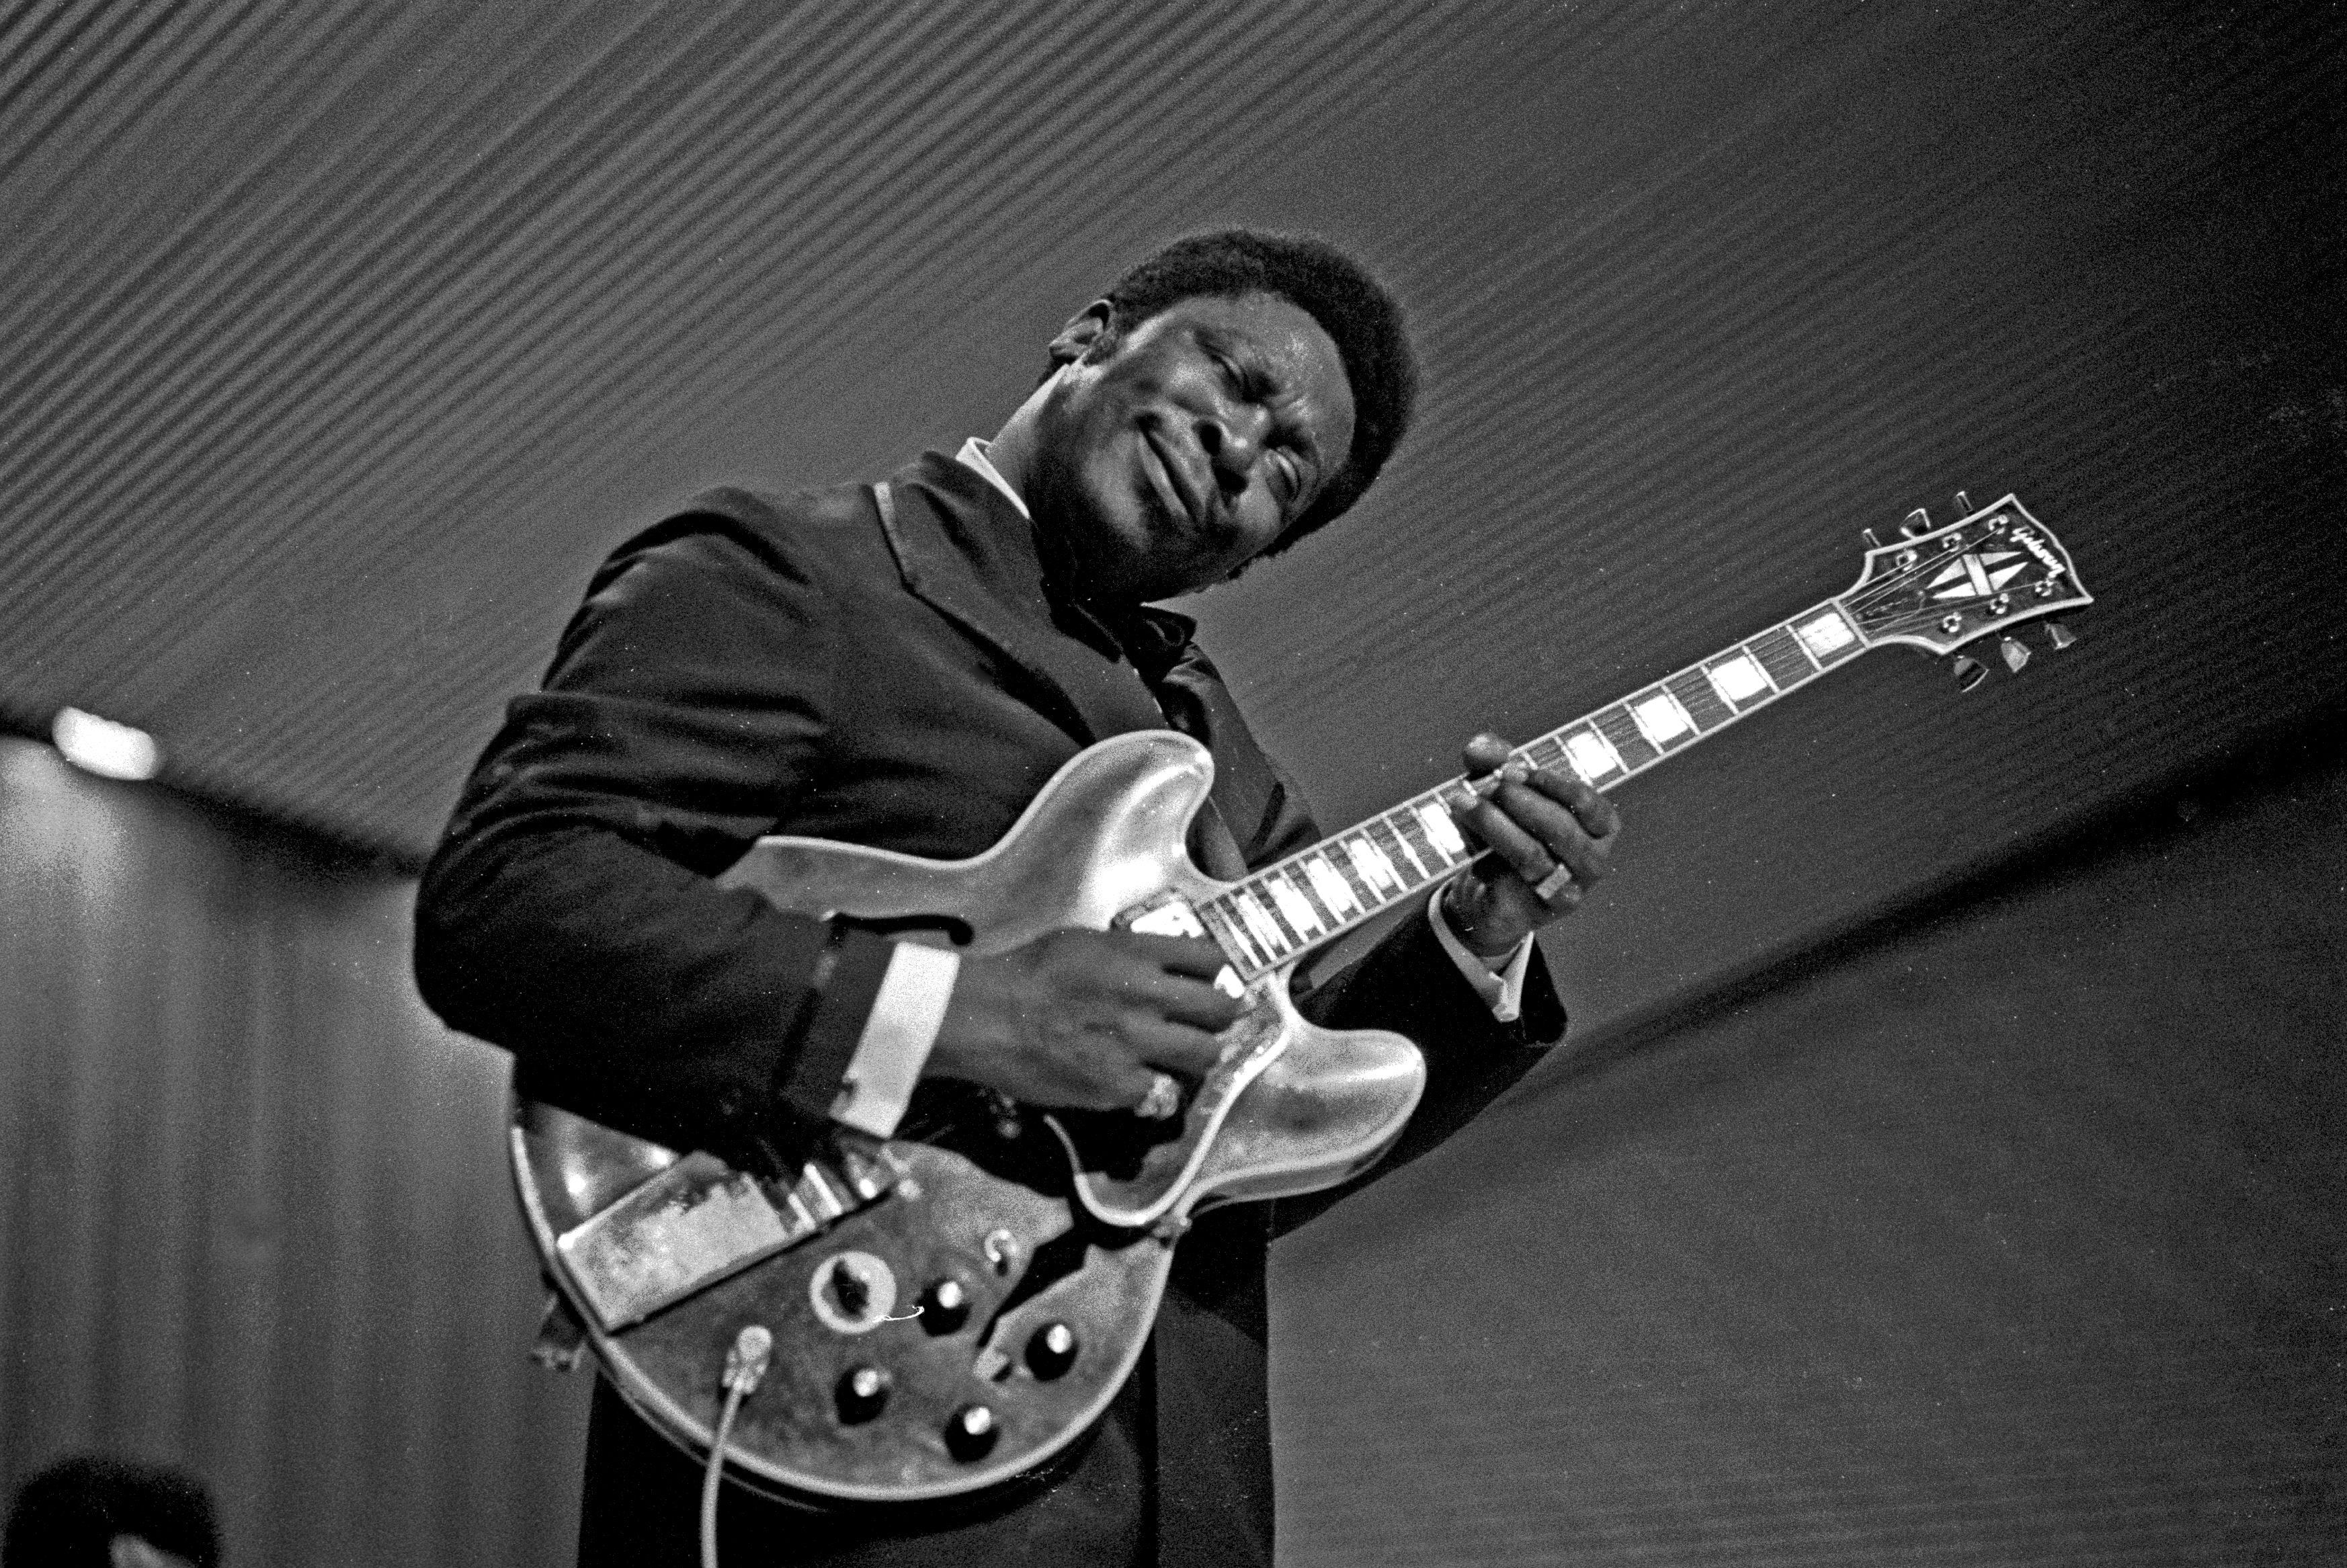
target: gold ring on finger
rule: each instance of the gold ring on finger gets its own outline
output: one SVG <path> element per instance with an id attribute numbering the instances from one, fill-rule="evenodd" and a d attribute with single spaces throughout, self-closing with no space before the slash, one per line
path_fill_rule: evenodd
<path id="1" fill-rule="evenodd" d="M 1532 886 L 1532 890 L 1543 905 L 1553 906 L 1558 896 L 1574 881 L 1571 871 L 1563 863 L 1558 861 L 1545 876 Z"/>
<path id="2" fill-rule="evenodd" d="M 1153 1073 L 1150 1088 L 1134 1109 L 1134 1114 L 1143 1119 L 1156 1121 L 1168 1119 L 1181 1108 L 1181 1093 L 1179 1082 L 1167 1073 Z"/>

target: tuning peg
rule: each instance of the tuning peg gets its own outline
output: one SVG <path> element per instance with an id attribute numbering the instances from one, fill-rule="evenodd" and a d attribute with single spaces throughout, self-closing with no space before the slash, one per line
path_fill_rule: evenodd
<path id="1" fill-rule="evenodd" d="M 1881 548 L 1881 543 L 1871 528 L 1861 528 L 1861 536 L 1870 549 L 1878 549 Z"/>
<path id="2" fill-rule="evenodd" d="M 2002 639 L 1999 645 L 1999 651 L 2010 672 L 2018 674 L 2031 658 L 2030 651 L 2016 639 L 2008 634 Z"/>
<path id="3" fill-rule="evenodd" d="M 1960 489 L 1954 493 L 1954 504 L 1960 517 L 1969 516 L 1973 508 L 1966 491 Z"/>
<path id="4" fill-rule="evenodd" d="M 2049 647 L 2056 651 L 2066 650 L 2079 640 L 2062 621 L 2049 620 L 2043 624 Z"/>
<path id="5" fill-rule="evenodd" d="M 1967 655 L 1957 655 L 1951 661 L 1950 666 L 1960 692 L 1968 692 L 1977 687 L 1986 677 L 1987 671 L 1985 666 L 1976 660 Z"/>
<path id="6" fill-rule="evenodd" d="M 1919 507 L 1910 512 L 1901 525 L 1901 532 L 1903 537 L 1912 538 L 1929 532 L 1932 527 L 1926 508 Z"/>

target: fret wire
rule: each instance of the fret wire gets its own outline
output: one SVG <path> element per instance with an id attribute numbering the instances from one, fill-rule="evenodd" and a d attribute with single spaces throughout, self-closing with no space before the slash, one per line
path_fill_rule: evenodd
<path id="1" fill-rule="evenodd" d="M 1237 901 L 1240 889 L 1235 887 L 1214 900 L 1232 930 L 1245 950 L 1254 955 L 1251 962 L 1259 968 L 1277 962 L 1277 955 L 1272 953 L 1259 938 L 1242 916 Z"/>
<path id="2" fill-rule="evenodd" d="M 1790 629 L 1789 623 L 1782 623 L 1753 639 L 1747 644 L 1781 692 L 1804 683 L 1818 672 L 1817 667 Z"/>
<path id="3" fill-rule="evenodd" d="M 1307 878 L 1321 893 L 1323 904 L 1329 904 L 1328 889 L 1323 886 L 1323 876 L 1313 875 L 1316 867 L 1323 868 L 1325 876 L 1332 880 L 1348 900 L 1343 911 L 1333 910 L 1340 924 L 1351 922 L 1374 903 L 1367 898 L 1345 867 L 1343 856 L 1324 846 L 1317 846 L 1302 855 L 1300 862 Z"/>
<path id="4" fill-rule="evenodd" d="M 1388 903 L 1397 901 L 1422 884 L 1420 873 L 1411 865 L 1397 833 L 1383 814 L 1367 824 L 1366 834 L 1371 843 L 1383 852 L 1397 881 L 1395 886 L 1387 895 Z"/>
<path id="5" fill-rule="evenodd" d="M 1399 888 L 1394 885 L 1407 875 L 1382 845 L 1378 844 L 1370 825 L 1366 823 L 1344 835 L 1342 846 L 1344 859 L 1349 866 L 1352 862 L 1352 845 L 1357 840 L 1384 861 L 1388 874 L 1386 881 L 1371 881 L 1367 873 L 1357 870 L 1357 876 L 1368 890 L 1368 907 L 1381 908 L 1399 894 Z"/>
<path id="6" fill-rule="evenodd" d="M 1426 804 L 1440 820 L 1444 829 L 1460 845 L 1454 859 L 1445 853 L 1449 869 L 1468 863 L 1480 852 L 1459 826 L 1451 804 L 1452 801 L 1461 799 L 1471 801 L 1478 798 L 1462 775 L 1428 795 Z M 1436 830 L 1429 828 L 1430 837 Z"/>
<path id="7" fill-rule="evenodd" d="M 1317 847 L 1299 854 L 1285 863 L 1294 884 L 1308 897 L 1312 907 L 1317 911 L 1325 911 L 1324 925 L 1332 929 L 1341 927 L 1348 916 L 1331 902 L 1327 890 L 1311 872 L 1315 858 L 1326 859 L 1317 855 Z"/>
<path id="8" fill-rule="evenodd" d="M 1423 831 L 1411 808 L 1406 805 L 1388 813 L 1382 819 L 1404 851 L 1404 861 L 1422 881 L 1430 881 L 1437 873 L 1436 866 L 1429 865 L 1433 850 L 1423 843 Z"/>
<path id="9" fill-rule="evenodd" d="M 1419 860 L 1425 866 L 1430 881 L 1451 868 L 1451 861 L 1435 842 L 1430 831 L 1426 825 L 1422 813 L 1427 806 L 1440 804 L 1431 794 L 1417 797 L 1408 804 L 1403 814 L 1400 825 L 1408 841 L 1417 849 Z"/>
<path id="10" fill-rule="evenodd" d="M 1209 935 L 1224 951 L 1226 960 L 1243 970 L 1256 967 L 1257 957 L 1247 945 L 1238 941 L 1233 929 L 1220 913 L 1217 897 L 1208 897 L 1197 901 L 1193 908 Z"/>
<path id="11" fill-rule="evenodd" d="M 1389 899 L 1367 887 L 1357 876 L 1346 876 L 1341 852 L 1341 838 L 1365 835 L 1358 829 L 1298 853 L 1296 856 L 1255 873 L 1233 890 L 1252 892 L 1255 905 L 1287 948 L 1295 951 L 1323 945 L 1377 914 Z M 1337 914 L 1311 883 L 1304 863 L 1317 854 L 1347 886 L 1361 889 L 1360 906 L 1344 917 Z M 1283 885 L 1305 902 L 1305 907 L 1324 917 L 1323 930 L 1314 935 L 1303 934 L 1270 889 Z M 1233 931 L 1242 934 L 1244 948 L 1253 952 L 1265 947 L 1235 912 L 1221 908 L 1220 898 L 1214 905 Z M 1250 968 L 1263 973 L 1290 956 L 1289 952 L 1273 951 L 1248 959 Z"/>
<path id="12" fill-rule="evenodd" d="M 1235 902 L 1254 940 L 1274 962 L 1284 958 L 1296 944 L 1251 878 L 1235 891 Z M 1248 913 L 1254 914 L 1261 924 L 1245 919 Z"/>
<path id="13" fill-rule="evenodd" d="M 1735 718 L 1735 710 L 1722 699 L 1701 666 L 1693 666 L 1666 680 L 1664 685 L 1676 698 L 1693 723 L 1698 735 L 1706 734 Z"/>
<path id="14" fill-rule="evenodd" d="M 1327 866 L 1330 871 L 1352 896 L 1355 909 L 1349 919 L 1377 908 L 1381 901 L 1376 890 L 1366 884 L 1360 872 L 1354 866 L 1341 841 L 1327 841 L 1331 847 L 1307 852 L 1307 861 L 1316 854 Z"/>
<path id="15" fill-rule="evenodd" d="M 1300 948 L 1307 939 L 1303 932 L 1281 907 L 1275 887 L 1277 866 L 1259 871 L 1251 880 L 1250 885 L 1259 907 L 1264 909 L 1279 934 L 1284 945 Z"/>
<path id="16" fill-rule="evenodd" d="M 1611 743 L 1598 727 L 1585 717 L 1570 727 L 1567 740 L 1587 739 L 1602 755 L 1596 760 L 1604 764 L 1594 769 L 1594 778 L 1583 775 L 1594 784 L 1610 775 L 1617 780 L 1628 776 L 1621 759 L 1614 753 Z M 1569 759 L 1572 750 L 1569 743 L 1567 749 Z"/>
<path id="17" fill-rule="evenodd" d="M 1623 705 L 1635 723 L 1638 723 L 1640 734 L 1663 755 L 1698 738 L 1699 729 L 1685 712 L 1684 703 L 1676 703 L 1676 712 L 1670 711 L 1676 700 L 1665 682 L 1637 693 Z M 1663 703 L 1667 717 L 1675 723 L 1685 718 L 1687 723 L 1658 741 L 1649 732 L 1646 723 L 1640 723 L 1637 709 L 1662 697 L 1672 697 L 1673 702 Z"/>
<path id="18" fill-rule="evenodd" d="M 1286 917 L 1270 893 L 1267 886 L 1259 886 L 1256 891 L 1256 905 L 1264 913 L 1267 924 L 1275 934 L 1276 944 L 1290 955 L 1309 946 L 1309 942 Z"/>
<path id="19" fill-rule="evenodd" d="M 1328 909 L 1297 861 L 1291 860 L 1282 864 L 1280 870 L 1285 881 L 1307 911 L 1318 923 L 1319 931 L 1309 939 L 1317 943 L 1342 926 L 1342 920 Z"/>
<path id="20" fill-rule="evenodd" d="M 1252 885 L 1256 890 L 1256 902 L 1264 910 L 1285 946 L 1292 949 L 1299 949 L 1308 944 L 1308 939 L 1280 907 L 1277 897 L 1271 890 L 1273 876 L 1268 871 L 1253 879 Z"/>
<path id="21" fill-rule="evenodd" d="M 1222 895 L 1201 900 L 1197 907 L 1201 920 L 1216 938 L 1226 955 L 1237 959 L 1245 968 L 1257 969 L 1266 967 L 1264 958 L 1236 917 L 1225 907 Z"/>
<path id="22" fill-rule="evenodd" d="M 1763 657 L 1760 638 L 1756 637 L 1740 645 L 1739 651 L 1747 656 L 1761 671 L 1768 683 L 1771 698 L 1783 695 L 1789 688 L 1787 676 L 1769 668 L 1767 659 Z"/>
<path id="23" fill-rule="evenodd" d="M 1332 920 L 1352 920 L 1358 916 L 1337 917 L 1311 878 L 1307 864 L 1316 858 L 1323 862 L 1365 908 L 1373 908 L 1388 897 L 1370 886 L 1352 864 L 1344 844 L 1353 838 L 1367 838 L 1375 843 L 1370 823 L 1365 823 L 1323 840 L 1250 875 L 1256 880 L 1266 880 L 1283 873 L 1295 888 L 1308 895 L 1309 907 L 1327 913 Z"/>
<path id="24" fill-rule="evenodd" d="M 1320 936 L 1324 936 L 1342 925 L 1341 918 L 1332 910 L 1327 908 L 1298 861 L 1290 859 L 1276 868 L 1276 874 L 1283 876 L 1287 886 L 1318 924 Z"/>
<path id="25" fill-rule="evenodd" d="M 1730 710 L 1731 717 L 1738 716 L 1775 699 L 1778 691 L 1756 657 L 1744 645 L 1738 644 L 1697 666 L 1706 682 Z M 1740 697 L 1731 698 L 1720 692 L 1715 679 L 1714 671 L 1738 668 L 1756 677 L 1759 682 L 1758 689 L 1747 692 Z"/>
<path id="26" fill-rule="evenodd" d="M 1839 601 L 1829 600 L 1810 608 L 1787 623 L 1807 653 L 1820 670 L 1829 669 L 1863 651 L 1866 645 L 1857 631 L 1851 615 Z M 1842 640 L 1837 646 L 1822 651 L 1810 646 L 1798 628 L 1831 621 L 1842 635 Z"/>
<path id="27" fill-rule="evenodd" d="M 1378 830 L 1382 829 L 1388 841 L 1379 846 L 1387 851 L 1389 859 L 1404 881 L 1405 886 L 1395 894 L 1397 897 L 1419 886 L 1423 886 L 1425 872 L 1416 865 L 1407 842 L 1403 838 L 1390 811 L 1370 820 L 1368 830 L 1374 843 Z"/>
<path id="28" fill-rule="evenodd" d="M 1634 774 L 1662 753 L 1645 739 L 1624 707 L 1617 704 L 1603 710 L 1594 716 L 1594 725 L 1613 745 L 1627 772 Z"/>

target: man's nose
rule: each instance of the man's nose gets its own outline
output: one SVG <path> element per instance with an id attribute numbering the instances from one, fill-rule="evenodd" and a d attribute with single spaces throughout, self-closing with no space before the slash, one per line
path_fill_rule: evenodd
<path id="1" fill-rule="evenodd" d="M 1211 463 L 1218 487 L 1234 497 L 1242 493 L 1251 482 L 1269 429 L 1269 415 L 1251 404 L 1227 403 L 1199 422 L 1198 438 Z"/>

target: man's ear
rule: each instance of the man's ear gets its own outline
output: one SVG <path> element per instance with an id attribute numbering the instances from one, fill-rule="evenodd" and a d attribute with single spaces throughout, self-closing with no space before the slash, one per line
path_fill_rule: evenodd
<path id="1" fill-rule="evenodd" d="M 1113 341 L 1112 324 L 1114 311 L 1109 300 L 1102 299 L 1094 302 L 1082 312 L 1070 319 L 1051 344 L 1051 355 L 1055 364 L 1062 365 L 1077 362 L 1097 347 L 1104 349 Z"/>

